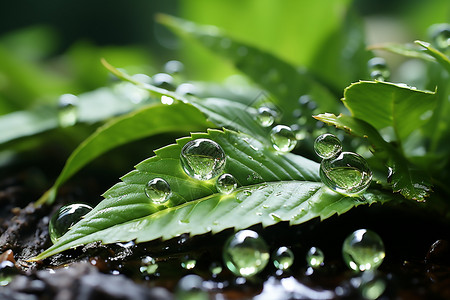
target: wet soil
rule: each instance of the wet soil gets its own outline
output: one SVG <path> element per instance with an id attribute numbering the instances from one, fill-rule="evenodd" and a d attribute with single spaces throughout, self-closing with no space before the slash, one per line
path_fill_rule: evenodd
<path id="1" fill-rule="evenodd" d="M 12 281 L 0 289 L 0 299 L 56 299 L 60 300 L 107 299 L 174 299 L 173 293 L 180 278 L 188 274 L 196 274 L 202 277 L 211 299 L 255 299 L 259 300 L 310 299 L 363 299 L 364 282 L 381 281 L 385 289 L 379 299 L 450 299 L 450 225 L 435 216 L 416 213 L 405 207 L 391 207 L 385 206 L 359 207 L 341 216 L 335 216 L 321 222 L 315 220 L 299 226 L 290 226 L 284 222 L 267 228 L 256 226 L 250 228 L 261 233 L 272 251 L 281 246 L 289 246 L 295 255 L 294 265 L 286 272 L 277 271 L 271 263 L 256 278 L 246 279 L 235 276 L 225 269 L 218 275 L 212 275 L 209 270 L 211 263 L 221 263 L 221 250 L 226 239 L 233 233 L 230 229 L 215 235 L 207 234 L 195 237 L 184 236 L 164 242 L 156 241 L 136 245 L 132 243 L 105 245 L 94 244 L 72 250 L 37 263 L 29 263 L 24 260 L 37 254 L 51 245 L 48 234 L 48 222 L 51 215 L 62 205 L 73 202 L 82 202 L 94 205 L 100 200 L 99 196 L 112 182 L 99 182 L 98 176 L 82 176 L 82 180 L 74 181 L 63 188 L 53 206 L 35 207 L 30 203 L 38 198 L 43 191 L 45 180 L 36 180 L 43 174 L 32 167 L 0 179 L 0 284 L 4 278 L 11 277 Z M 368 279 L 347 269 L 341 257 L 341 244 L 348 234 L 359 228 L 366 228 L 377 232 L 383 239 L 386 249 L 386 259 L 376 273 Z M 313 246 L 321 248 L 325 254 L 324 266 L 316 270 L 309 269 L 305 260 L 306 251 Z M 139 269 L 142 257 L 150 255 L 157 260 L 158 268 L 154 274 L 141 273 Z M 187 257 L 197 260 L 195 268 L 188 270 L 181 267 L 181 261 Z"/>

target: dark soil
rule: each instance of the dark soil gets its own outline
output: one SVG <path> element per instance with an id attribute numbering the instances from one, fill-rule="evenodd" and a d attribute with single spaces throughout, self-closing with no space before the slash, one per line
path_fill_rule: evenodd
<path id="1" fill-rule="evenodd" d="M 374 280 L 380 280 L 387 286 L 379 299 L 450 299 L 450 226 L 433 216 L 424 217 L 404 207 L 359 207 L 339 217 L 335 216 L 321 222 L 314 220 L 303 225 L 290 227 L 285 222 L 264 229 L 257 225 L 252 228 L 260 233 L 273 251 L 281 246 L 289 246 L 295 255 L 295 261 L 290 270 L 282 273 L 269 264 L 263 272 L 251 279 L 238 278 L 225 269 L 217 276 L 212 276 L 208 269 L 212 262 L 221 262 L 221 250 L 225 240 L 233 233 L 230 229 L 213 236 L 209 234 L 196 237 L 183 236 L 166 242 L 157 241 L 141 244 L 90 245 L 69 251 L 38 263 L 29 263 L 24 261 L 50 246 L 48 223 L 50 217 L 61 205 L 73 202 L 86 202 L 94 205 L 100 200 L 98 196 L 111 182 L 99 183 L 97 177 L 86 176 L 61 190 L 54 206 L 35 207 L 30 203 L 38 198 L 43 191 L 43 187 L 36 178 L 43 175 L 34 169 L 27 168 L 22 173 L 7 177 L 0 182 L 0 254 L 0 279 L 13 275 L 13 281 L 0 289 L 0 299 L 47 299 L 70 300 L 101 299 L 174 299 L 173 292 L 179 279 L 185 275 L 194 273 L 202 277 L 211 299 L 256 299 L 260 300 L 309 299 L 362 299 L 361 284 L 365 279 L 347 269 L 341 257 L 341 244 L 348 234 L 359 228 L 367 228 L 375 231 L 383 238 L 386 248 L 386 259 L 374 275 Z M 326 256 L 324 266 L 313 272 L 307 266 L 304 258 L 307 251 L 312 245 L 322 249 Z M 157 260 L 159 267 L 155 274 L 142 274 L 139 270 L 141 258 L 149 254 Z M 186 255 L 197 260 L 197 266 L 191 270 L 184 270 L 179 263 Z"/>

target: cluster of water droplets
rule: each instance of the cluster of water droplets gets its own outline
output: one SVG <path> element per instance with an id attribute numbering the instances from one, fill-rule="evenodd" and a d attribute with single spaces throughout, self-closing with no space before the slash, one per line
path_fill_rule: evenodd
<path id="1" fill-rule="evenodd" d="M 365 159 L 361 156 L 352 152 L 342 152 L 342 146 L 338 138 L 331 134 L 322 134 L 314 141 L 314 149 L 317 155 L 322 158 L 320 166 L 320 176 L 323 183 L 331 189 L 341 194 L 348 196 L 358 196 L 366 190 L 370 184 L 372 179 L 372 173 Z"/>

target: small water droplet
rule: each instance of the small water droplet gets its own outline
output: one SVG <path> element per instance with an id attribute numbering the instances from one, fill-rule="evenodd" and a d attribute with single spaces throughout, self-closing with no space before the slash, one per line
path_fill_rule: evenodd
<path id="1" fill-rule="evenodd" d="M 321 135 L 317 137 L 314 143 L 314 149 L 317 155 L 322 158 L 327 159 L 337 156 L 338 154 L 342 152 L 342 145 L 340 141 L 335 135 L 326 133 Z"/>
<path id="2" fill-rule="evenodd" d="M 264 269 L 268 262 L 270 257 L 267 244 L 265 242 L 256 232 L 249 230 L 243 230 L 230 237 L 224 245 L 223 256 L 224 261 L 227 267 L 237 276 L 250 277 L 258 273 Z"/>
<path id="3" fill-rule="evenodd" d="M 49 232 L 52 243 L 56 243 L 60 237 L 64 235 L 70 228 L 83 218 L 86 214 L 92 210 L 91 206 L 84 204 L 71 204 L 62 207 L 53 215 L 49 223 Z"/>
<path id="4" fill-rule="evenodd" d="M 322 250 L 316 247 L 311 247 L 307 253 L 306 256 L 306 260 L 308 264 L 311 268 L 318 268 L 322 266 L 324 261 L 324 254 Z"/>
<path id="5" fill-rule="evenodd" d="M 160 178 L 155 178 L 151 180 L 150 180 L 145 187 L 145 193 L 150 200 L 154 203 L 156 204 L 160 204 L 164 203 L 169 200 L 172 194 L 171 189 L 168 183 L 164 179 Z"/>
<path id="6" fill-rule="evenodd" d="M 209 267 L 209 269 L 213 277 L 217 277 L 222 271 L 223 269 L 222 264 L 221 264 L 218 262 L 212 262 Z"/>
<path id="7" fill-rule="evenodd" d="M 379 267 L 383 261 L 385 256 L 385 251 L 383 241 L 375 232 L 365 229 L 361 229 L 354 232 L 346 238 L 343 244 L 342 249 L 343 258 L 346 263 L 352 270 L 359 271 L 373 270 Z"/>
<path id="8" fill-rule="evenodd" d="M 188 142 L 181 150 L 180 158 L 181 164 L 186 174 L 193 178 L 200 180 L 209 180 L 219 175 L 224 169 L 226 161 L 226 156 L 220 145 L 213 141 L 208 139 L 197 139 Z"/>
<path id="9" fill-rule="evenodd" d="M 297 143 L 294 132 L 292 131 L 290 127 L 283 125 L 277 125 L 272 129 L 271 134 L 271 140 L 273 144 L 273 146 L 277 151 L 284 152 L 289 152 L 294 149 Z"/>
<path id="10" fill-rule="evenodd" d="M 349 196 L 357 196 L 365 191 L 370 184 L 372 179 L 372 173 L 365 159 L 361 156 L 355 153 L 349 152 L 341 152 L 338 156 L 327 159 L 323 159 L 320 165 L 320 176 L 323 183 L 331 189 L 341 194 Z"/>
<path id="11" fill-rule="evenodd" d="M 262 216 L 264 214 L 261 212 L 256 212 L 257 217 L 258 216 Z"/>
<path id="12" fill-rule="evenodd" d="M 390 72 L 384 59 L 380 57 L 374 57 L 368 61 L 368 68 L 371 75 L 375 75 L 380 78 L 375 78 L 371 77 L 374 79 L 379 79 L 386 80 L 390 77 Z M 374 72 L 377 71 L 376 73 Z"/>
<path id="13" fill-rule="evenodd" d="M 155 259 L 149 256 L 147 256 L 141 259 L 141 265 L 139 269 L 142 274 L 145 275 L 150 275 L 155 274 L 158 268 L 158 264 L 156 263 Z"/>
<path id="14" fill-rule="evenodd" d="M 78 115 L 78 101 L 79 103 L 78 97 L 72 94 L 64 94 L 60 96 L 58 103 L 58 117 L 59 123 L 61 127 L 69 127 L 75 125 L 77 121 Z"/>
<path id="15" fill-rule="evenodd" d="M 166 73 L 160 73 L 153 75 L 152 80 L 154 86 L 165 89 L 170 91 L 174 91 L 176 88 L 174 82 L 174 80 L 172 76 Z"/>
<path id="16" fill-rule="evenodd" d="M 291 267 L 294 261 L 294 255 L 292 251 L 289 248 L 282 246 L 275 251 L 272 256 L 273 258 L 273 263 L 276 268 L 281 270 L 285 270 Z"/>
<path id="17" fill-rule="evenodd" d="M 164 71 L 168 74 L 175 75 L 183 72 L 184 68 L 184 66 L 182 62 L 175 60 L 169 60 L 171 61 L 166 62 L 164 66 Z"/>
<path id="18" fill-rule="evenodd" d="M 303 95 L 299 97 L 298 101 L 301 106 L 302 106 L 306 105 L 312 101 L 312 99 L 310 95 Z"/>
<path id="19" fill-rule="evenodd" d="M 230 174 L 225 173 L 227 174 L 223 174 L 217 179 L 216 186 L 217 190 L 221 193 L 228 194 L 232 193 L 237 187 L 237 183 L 235 177 Z"/>
<path id="20" fill-rule="evenodd" d="M 181 265 L 184 269 L 189 270 L 194 269 L 196 265 L 197 261 L 191 257 L 187 255 L 188 256 L 184 256 L 181 261 Z"/>
<path id="21" fill-rule="evenodd" d="M 162 104 L 171 105 L 174 103 L 174 99 L 173 98 L 168 96 L 162 95 L 161 98 L 161 102 Z"/>
<path id="22" fill-rule="evenodd" d="M 189 274 L 180 279 L 176 286 L 175 295 L 175 299 L 180 300 L 208 300 L 209 296 L 206 290 L 203 285 L 203 280 L 200 276 L 193 274 Z"/>
<path id="23" fill-rule="evenodd" d="M 257 109 L 256 121 L 257 120 L 260 125 L 264 127 L 268 127 L 272 125 L 277 117 L 277 115 L 276 111 L 270 108 L 271 107 L 262 106 Z"/>

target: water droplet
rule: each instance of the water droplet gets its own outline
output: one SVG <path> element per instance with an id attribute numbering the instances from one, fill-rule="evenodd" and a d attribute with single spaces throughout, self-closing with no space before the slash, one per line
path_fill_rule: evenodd
<path id="1" fill-rule="evenodd" d="M 338 156 L 327 159 L 323 159 L 320 165 L 320 176 L 323 183 L 333 190 L 341 194 L 349 196 L 356 196 L 364 192 L 370 184 L 372 179 L 372 173 L 365 159 L 361 156 L 355 153 L 349 152 L 341 152 Z"/>
<path id="2" fill-rule="evenodd" d="M 220 145 L 213 141 L 208 139 L 196 139 L 188 142 L 182 149 L 180 156 L 181 164 L 186 174 L 193 178 L 200 180 L 209 180 L 219 175 L 224 169 L 226 161 L 226 155 Z"/>
<path id="3" fill-rule="evenodd" d="M 155 260 L 155 259 L 149 256 L 147 256 L 141 259 L 141 265 L 139 269 L 142 274 L 145 275 L 150 275 L 155 274 L 158 268 L 158 265 Z"/>
<path id="4" fill-rule="evenodd" d="M 216 186 L 217 190 L 221 193 L 228 194 L 232 193 L 237 187 L 237 183 L 235 177 L 230 174 L 225 173 L 227 174 L 223 174 L 217 179 Z"/>
<path id="5" fill-rule="evenodd" d="M 135 80 L 139 82 L 147 84 L 151 84 L 152 80 L 148 75 L 144 74 L 136 74 L 132 75 L 133 80 Z"/>
<path id="6" fill-rule="evenodd" d="M 378 70 L 380 76 L 383 80 L 387 80 L 390 76 L 390 72 L 384 59 L 380 57 L 374 57 L 368 61 L 368 68 L 370 73 L 378 76 L 377 73 L 373 73 Z"/>
<path id="7" fill-rule="evenodd" d="M 384 245 L 382 240 L 375 232 L 365 229 L 361 229 L 354 232 L 345 239 L 342 248 L 343 258 L 347 265 L 352 269 L 356 271 L 360 271 L 373 270 L 379 267 L 383 261 L 385 254 Z"/>
<path id="8" fill-rule="evenodd" d="M 89 205 L 81 204 L 71 204 L 62 207 L 53 215 L 49 223 L 49 232 L 51 240 L 54 244 L 62 236 L 74 225 L 84 217 L 84 216 L 93 209 Z"/>
<path id="9" fill-rule="evenodd" d="M 154 75 L 153 75 L 152 79 L 153 83 L 154 86 L 165 89 L 170 91 L 174 91 L 176 88 L 174 82 L 174 80 L 172 76 L 166 73 L 159 73 Z"/>
<path id="10" fill-rule="evenodd" d="M 443 23 L 441 24 L 434 24 L 431 29 L 431 36 L 433 40 L 435 45 L 439 50 L 444 51 L 450 48 L 450 24 Z"/>
<path id="11" fill-rule="evenodd" d="M 19 273 L 13 262 L 9 261 L 10 260 L 7 260 L 0 262 L 0 287 L 2 286 L 6 286 L 13 280 L 14 276 L 18 274 Z"/>
<path id="12" fill-rule="evenodd" d="M 289 152 L 294 149 L 297 143 L 294 132 L 292 131 L 290 127 L 283 125 L 277 125 L 272 129 L 271 134 L 271 140 L 273 144 L 273 146 L 277 151 L 284 152 Z"/>
<path id="13" fill-rule="evenodd" d="M 171 105 L 174 103 L 174 99 L 173 98 L 168 96 L 162 95 L 161 98 L 161 102 L 162 104 Z"/>
<path id="14" fill-rule="evenodd" d="M 311 247 L 307 253 L 306 256 L 306 260 L 309 266 L 313 268 L 318 268 L 322 266 L 324 261 L 324 254 L 322 250 L 316 247 Z"/>
<path id="15" fill-rule="evenodd" d="M 335 135 L 326 133 L 328 134 L 323 134 L 317 137 L 314 143 L 314 149 L 317 155 L 322 158 L 324 159 L 328 159 L 336 156 L 340 153 L 342 152 L 342 145 L 340 141 Z"/>
<path id="16" fill-rule="evenodd" d="M 164 66 L 164 70 L 166 73 L 174 75 L 183 72 L 184 68 L 184 66 L 182 62 L 175 60 L 171 60 L 167 62 L 166 62 Z"/>
<path id="17" fill-rule="evenodd" d="M 213 277 L 215 277 L 221 273 L 223 269 L 222 264 L 221 264 L 218 262 L 212 262 L 209 267 L 209 269 Z"/>
<path id="18" fill-rule="evenodd" d="M 277 112 L 269 107 L 263 106 L 262 106 L 257 109 L 257 112 L 256 119 L 260 125 L 264 127 L 268 127 L 272 125 L 277 117 Z"/>
<path id="19" fill-rule="evenodd" d="M 301 106 L 302 106 L 306 105 L 312 101 L 312 99 L 310 95 L 303 95 L 299 97 L 298 101 Z"/>
<path id="20" fill-rule="evenodd" d="M 273 263 L 276 268 L 281 270 L 285 270 L 291 267 L 294 261 L 294 255 L 292 251 L 288 248 L 283 246 L 279 248 L 273 253 Z"/>
<path id="21" fill-rule="evenodd" d="M 270 213 L 269 216 L 274 220 L 280 222 L 282 221 L 282 218 L 278 215 L 274 213 Z"/>
<path id="22" fill-rule="evenodd" d="M 184 269 L 189 270 L 194 269 L 196 265 L 197 261 L 191 257 L 187 255 L 188 256 L 184 256 L 181 260 L 181 265 Z"/>
<path id="23" fill-rule="evenodd" d="M 167 201 L 170 197 L 172 193 L 169 184 L 164 179 L 160 178 L 155 178 L 151 180 L 150 180 L 145 187 L 145 193 L 150 200 L 154 203 L 157 204 L 161 204 Z"/>
<path id="24" fill-rule="evenodd" d="M 262 271 L 269 261 L 270 256 L 268 251 L 268 247 L 264 240 L 255 232 L 250 230 L 243 230 L 230 237 L 224 245 L 223 256 L 224 261 L 227 267 L 237 276 L 250 277 Z"/>
<path id="25" fill-rule="evenodd" d="M 175 293 L 175 299 L 180 300 L 208 300 L 209 296 L 206 290 L 203 286 L 203 279 L 199 276 L 194 274 L 190 274 L 185 276 L 178 281 Z"/>
<path id="26" fill-rule="evenodd" d="M 79 103 L 78 97 L 72 94 L 64 94 L 59 97 L 58 103 L 58 117 L 59 123 L 61 127 L 66 127 L 73 126 L 77 122 L 78 114 L 78 101 Z"/>
<path id="27" fill-rule="evenodd" d="M 181 95 L 196 95 L 198 92 L 198 88 L 194 85 L 190 83 L 181 83 L 176 89 L 176 93 L 180 94 Z"/>

